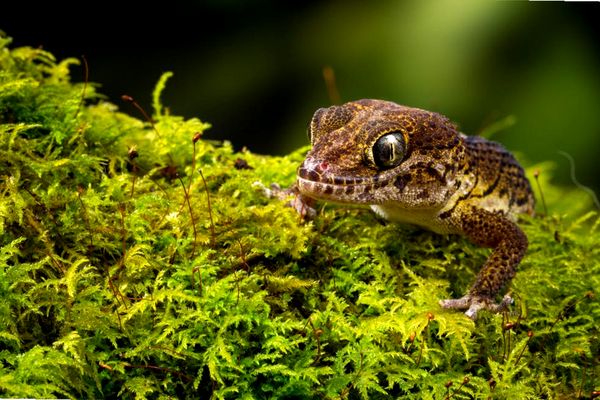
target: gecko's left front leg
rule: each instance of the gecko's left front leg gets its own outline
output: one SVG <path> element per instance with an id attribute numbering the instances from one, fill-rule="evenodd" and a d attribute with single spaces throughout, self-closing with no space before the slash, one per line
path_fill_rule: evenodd
<path id="1" fill-rule="evenodd" d="M 296 210 L 303 219 L 313 219 L 316 215 L 315 200 L 309 197 L 302 195 L 295 184 L 286 189 L 282 189 L 277 183 L 272 183 L 268 189 L 263 183 L 258 181 L 254 182 L 253 186 L 261 190 L 266 198 L 276 198 L 283 201 L 288 201 L 288 205 Z"/>

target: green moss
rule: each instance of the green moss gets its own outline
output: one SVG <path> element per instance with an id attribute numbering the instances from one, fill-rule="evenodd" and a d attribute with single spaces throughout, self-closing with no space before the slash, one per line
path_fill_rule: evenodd
<path id="1" fill-rule="evenodd" d="M 511 287 L 517 300 L 511 312 L 503 315 L 483 314 L 475 324 L 461 313 L 440 309 L 438 299 L 463 294 L 489 252 L 457 237 L 447 237 L 379 221 L 367 210 L 323 207 L 314 221 L 305 223 L 283 202 L 266 199 L 252 186 L 252 182 L 291 184 L 306 148 L 285 157 L 260 156 L 247 151 L 235 153 L 229 144 L 193 139 L 209 128 L 203 121 L 170 115 L 159 101 L 168 76 L 163 76 L 154 93 L 154 125 L 123 114 L 97 94 L 93 84 L 70 83 L 69 68 L 76 60 L 55 61 L 51 54 L 32 48 L 8 49 L 9 39 L 3 38 L 0 45 L 0 396 L 94 398 L 307 398 L 540 398 L 589 397 L 598 387 L 600 305 L 595 297 L 600 283 L 599 219 L 593 212 L 575 220 L 590 206 L 584 195 L 550 185 L 550 165 L 533 166 L 530 171 L 541 170 L 541 181 L 551 214 L 522 222 L 532 245 Z"/>

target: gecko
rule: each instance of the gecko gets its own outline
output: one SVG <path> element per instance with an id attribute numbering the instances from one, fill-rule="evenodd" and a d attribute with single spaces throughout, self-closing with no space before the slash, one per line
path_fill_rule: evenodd
<path id="1" fill-rule="evenodd" d="M 387 220 L 415 225 L 440 234 L 456 234 L 464 236 L 477 245 L 492 248 L 492 252 L 483 265 L 467 294 L 460 298 L 439 301 L 443 308 L 466 310 L 465 314 L 473 320 L 483 308 L 497 313 L 513 301 L 508 294 L 498 304 L 494 299 L 511 280 L 528 247 L 528 239 L 516 222 L 517 214 L 533 215 L 535 202 L 530 184 L 517 160 L 501 145 L 478 136 L 466 136 L 446 117 L 440 114 L 383 100 L 364 99 L 343 104 L 317 109 L 309 125 L 311 147 L 298 170 L 293 192 L 297 193 L 296 210 L 311 210 L 315 200 L 351 205 L 369 206 L 375 213 Z"/>

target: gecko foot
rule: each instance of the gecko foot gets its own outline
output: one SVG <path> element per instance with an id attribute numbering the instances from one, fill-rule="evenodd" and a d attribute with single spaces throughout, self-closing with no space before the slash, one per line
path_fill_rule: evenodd
<path id="1" fill-rule="evenodd" d="M 262 192 L 265 197 L 270 198 L 276 198 L 283 201 L 287 201 L 287 205 L 295 209 L 303 219 L 312 219 L 316 216 L 315 201 L 314 199 L 301 195 L 295 186 L 287 189 L 283 189 L 276 183 L 271 184 L 269 188 L 265 186 L 261 181 L 255 181 L 253 186 Z"/>
<path id="2" fill-rule="evenodd" d="M 488 297 L 468 294 L 458 299 L 450 299 L 442 300 L 438 303 L 444 308 L 451 309 L 457 309 L 461 310 L 466 309 L 465 314 L 466 315 L 473 320 L 476 320 L 478 312 L 483 309 L 489 310 L 495 313 L 499 312 L 507 308 L 513 301 L 512 297 L 508 294 L 505 295 L 500 303 L 496 303 Z"/>

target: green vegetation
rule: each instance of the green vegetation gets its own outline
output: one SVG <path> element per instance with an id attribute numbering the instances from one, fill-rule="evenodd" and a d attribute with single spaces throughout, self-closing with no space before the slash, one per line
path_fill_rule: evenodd
<path id="1" fill-rule="evenodd" d="M 69 69 L 77 60 L 55 61 L 51 54 L 32 48 L 8 49 L 9 39 L 0 37 L 0 397 L 265 399 L 269 398 L 532 398 L 590 397 L 599 387 L 600 254 L 599 220 L 583 194 L 553 187 L 548 180 L 550 165 L 533 166 L 530 171 L 538 170 L 551 215 L 522 221 L 532 245 L 512 285 L 516 305 L 503 316 L 483 312 L 476 324 L 459 312 L 442 310 L 437 300 L 464 293 L 489 251 L 457 237 L 447 237 L 379 221 L 367 210 L 323 206 L 314 222 L 304 222 L 285 203 L 264 198 L 252 182 L 291 184 L 306 147 L 286 157 L 259 156 L 245 150 L 236 154 L 228 143 L 211 143 L 202 136 L 208 125 L 197 119 L 184 120 L 161 106 L 160 96 L 169 75 L 163 75 L 154 93 L 153 124 L 125 115 L 97 94 L 94 84 L 70 83 Z"/>

